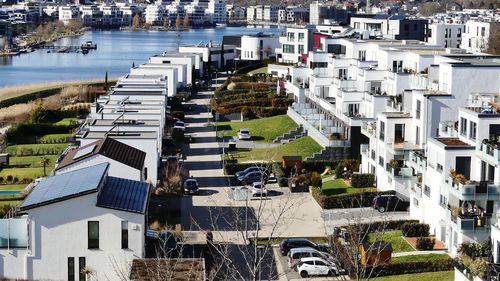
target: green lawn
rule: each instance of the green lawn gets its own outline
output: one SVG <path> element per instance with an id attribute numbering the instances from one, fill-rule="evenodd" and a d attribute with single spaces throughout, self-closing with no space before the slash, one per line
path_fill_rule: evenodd
<path id="1" fill-rule="evenodd" d="M 28 165 L 33 168 L 38 167 L 40 167 L 40 161 L 42 156 L 15 156 L 9 158 L 9 164 L 12 165 Z M 49 159 L 49 165 L 46 167 L 50 167 L 54 166 L 55 162 L 57 161 L 58 157 L 57 155 L 45 155 L 46 158 Z"/>
<path id="2" fill-rule="evenodd" d="M 49 134 L 43 136 L 38 139 L 38 143 L 45 144 L 65 143 L 66 143 L 68 138 L 72 136 L 72 134 Z"/>
<path id="3" fill-rule="evenodd" d="M 454 280 L 454 271 L 441 271 L 439 272 L 431 272 L 412 274 L 398 275 L 388 276 L 370 279 L 376 281 L 450 281 Z"/>
<path id="4" fill-rule="evenodd" d="M 10 185 L 0 185 L 0 190 L 5 191 L 12 191 L 23 190 L 26 186 L 26 184 L 14 184 Z"/>
<path id="5" fill-rule="evenodd" d="M 68 146 L 65 142 L 60 144 L 26 144 L 12 145 L 5 148 L 4 151 L 8 153 L 12 156 L 20 155 L 46 155 L 50 154 L 51 155 L 55 155 L 59 154 Z"/>
<path id="6" fill-rule="evenodd" d="M 326 195 L 348 194 L 350 194 L 368 191 L 374 191 L 377 189 L 375 188 L 354 188 L 348 185 L 344 180 L 340 179 L 334 179 L 336 180 L 332 180 L 324 182 L 323 181 L 322 189 L 322 193 Z"/>
<path id="7" fill-rule="evenodd" d="M 5 205 L 20 205 L 22 202 L 22 200 L 4 200 L 6 201 L 0 200 L 0 206 Z"/>
<path id="8" fill-rule="evenodd" d="M 40 167 L 38 168 L 6 168 L 1 170 L 0 173 L 0 177 L 4 177 L 4 181 L 6 179 L 9 174 L 13 177 L 17 177 L 20 181 L 21 180 L 25 178 L 35 179 L 36 178 L 44 175 L 43 170 L 44 169 Z M 46 169 L 47 174 L 49 174 L 53 169 L 53 165 L 49 165 L 51 166 Z"/>
<path id="9" fill-rule="evenodd" d="M 392 263 L 397 263 L 416 262 L 424 262 L 428 261 L 435 262 L 439 262 L 444 261 L 450 259 L 450 256 L 446 254 L 427 254 L 423 255 L 416 255 L 406 256 L 394 257 L 391 259 Z"/>
<path id="10" fill-rule="evenodd" d="M 371 243 L 376 241 L 377 240 L 381 240 L 392 244 L 393 252 L 405 252 L 416 251 L 407 242 L 403 239 L 401 230 L 396 230 L 394 231 L 386 231 L 383 233 L 376 232 L 374 233 L 370 233 L 368 236 L 368 240 L 367 242 Z"/>
<path id="11" fill-rule="evenodd" d="M 238 130 L 242 128 L 246 128 L 250 130 L 250 133 L 252 137 L 252 140 L 262 142 L 271 142 L 277 137 L 297 127 L 297 124 L 290 118 L 286 115 L 280 115 L 267 118 L 256 119 L 240 122 L 222 122 L 218 123 L 218 136 L 236 136 Z"/>
<path id="12" fill-rule="evenodd" d="M 71 125 L 76 123 L 77 121 L 77 119 L 75 118 L 64 118 L 59 121 L 53 124 L 56 125 Z"/>
<path id="13" fill-rule="evenodd" d="M 322 147 L 311 138 L 307 136 L 276 147 L 270 148 L 263 148 L 253 149 L 246 151 L 240 151 L 238 159 L 237 157 L 238 162 L 243 162 L 258 161 L 267 160 L 280 161 L 283 156 L 294 156 L 299 155 L 305 158 L 313 155 L 313 154 L 321 151 Z"/>
<path id="14" fill-rule="evenodd" d="M 251 76 L 258 73 L 266 73 L 266 75 L 268 71 L 268 67 L 266 66 L 264 67 L 262 67 L 252 71 L 248 72 L 248 75 Z"/>

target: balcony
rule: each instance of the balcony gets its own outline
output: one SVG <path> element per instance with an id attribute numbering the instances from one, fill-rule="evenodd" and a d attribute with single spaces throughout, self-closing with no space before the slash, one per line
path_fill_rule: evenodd
<path id="1" fill-rule="evenodd" d="M 339 89 L 343 91 L 352 91 L 356 90 L 356 80 L 349 79 L 351 80 L 335 78 L 333 80 L 333 84 Z"/>
<path id="2" fill-rule="evenodd" d="M 418 199 L 421 199 L 422 197 L 422 187 L 421 183 L 415 182 L 415 183 L 411 188 L 411 194 Z M 428 197 L 430 195 L 429 193 Z"/>
<path id="3" fill-rule="evenodd" d="M 413 168 L 417 173 L 424 173 L 425 170 L 427 166 L 427 159 L 421 152 L 417 151 L 410 151 L 409 158 L 410 159 L 406 162 L 408 166 Z"/>
<path id="4" fill-rule="evenodd" d="M 28 248 L 28 220 L 23 217 L 21 218 L 16 218 L 0 219 L 0 249 L 9 249 L 18 248 L 16 249 Z"/>
<path id="5" fill-rule="evenodd" d="M 421 145 L 415 143 L 415 141 L 409 140 L 394 140 L 388 139 L 387 143 L 392 150 L 394 154 L 398 154 L 398 152 L 414 150 L 418 150 L 422 149 Z"/>
<path id="6" fill-rule="evenodd" d="M 500 200 L 500 185 L 496 184 L 492 182 L 484 181 L 468 181 L 464 183 L 454 181 L 450 176 L 447 176 L 445 180 L 449 187 L 450 193 L 460 200 L 464 201 L 477 200 Z"/>
<path id="7" fill-rule="evenodd" d="M 376 121 L 365 121 L 367 122 L 363 122 L 361 128 L 361 132 L 365 135 L 369 137 L 376 137 Z"/>
<path id="8" fill-rule="evenodd" d="M 491 216 L 486 214 L 482 215 L 476 212 L 470 212 L 462 208 L 454 207 L 456 208 L 446 209 L 446 219 L 449 224 L 453 227 L 462 232 L 481 232 L 489 235 L 492 220 Z"/>
<path id="9" fill-rule="evenodd" d="M 364 156 L 369 157 L 368 152 L 369 154 L 369 144 L 361 144 L 360 146 L 361 154 L 366 155 Z"/>
<path id="10" fill-rule="evenodd" d="M 492 162 L 496 164 L 496 163 L 500 162 L 500 144 L 498 141 L 492 140 L 484 140 L 481 144 L 480 149 L 483 153 L 483 156 L 487 159 L 491 160 Z"/>

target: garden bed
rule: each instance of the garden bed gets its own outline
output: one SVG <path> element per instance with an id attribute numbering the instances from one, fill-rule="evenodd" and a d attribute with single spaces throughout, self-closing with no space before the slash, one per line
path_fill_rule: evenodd
<path id="1" fill-rule="evenodd" d="M 240 122 L 219 122 L 217 127 L 218 129 L 217 136 L 236 136 L 239 129 L 244 128 L 249 129 L 253 141 L 262 142 L 272 142 L 275 138 L 297 127 L 293 120 L 286 115 L 279 115 L 277 116 L 251 120 Z"/>
<path id="2" fill-rule="evenodd" d="M 281 161 L 283 156 L 300 156 L 303 158 L 309 157 L 316 153 L 320 152 L 323 148 L 310 137 L 306 136 L 290 142 L 286 144 L 280 145 L 276 147 L 270 148 L 261 148 L 249 149 L 244 151 L 240 151 L 238 157 L 236 158 L 238 162 L 243 163 L 247 162 L 262 161 L 262 160 L 269 161 Z"/>
<path id="3" fill-rule="evenodd" d="M 376 191 L 376 188 L 369 187 L 365 188 L 354 188 L 349 185 L 345 180 L 341 179 L 333 179 L 335 180 L 324 181 L 321 190 L 324 195 L 329 195 L 350 194 L 354 194 L 362 192 L 372 192 Z"/>
<path id="4" fill-rule="evenodd" d="M 432 237 L 430 238 L 435 239 L 435 242 L 433 250 L 446 250 L 446 247 L 442 241 L 434 238 L 436 237 Z M 411 245 L 412 247 L 416 249 L 416 245 L 417 237 L 407 237 L 403 238 L 407 241 L 407 243 Z"/>
<path id="5" fill-rule="evenodd" d="M 414 249 L 405 239 L 402 235 L 402 231 L 400 230 L 395 230 L 391 231 L 386 231 L 382 233 L 372 233 L 368 234 L 368 241 L 366 242 L 372 243 L 376 241 L 376 240 L 383 241 L 390 243 L 392 246 L 393 252 L 408 252 L 415 251 L 415 247 Z"/>

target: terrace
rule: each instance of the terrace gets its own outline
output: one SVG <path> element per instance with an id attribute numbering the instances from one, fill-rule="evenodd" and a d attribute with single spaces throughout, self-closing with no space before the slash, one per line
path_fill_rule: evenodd
<path id="1" fill-rule="evenodd" d="M 496 163 L 500 162 L 500 142 L 496 140 L 483 140 L 483 141 L 479 147 L 480 151 L 482 151 L 485 158 L 492 160 L 492 163 Z"/>
<path id="2" fill-rule="evenodd" d="M 479 208 L 475 208 L 453 207 L 449 206 L 446 211 L 446 221 L 453 227 L 462 232 L 470 232 L 477 233 L 481 232 L 485 235 L 489 235 L 492 220 L 491 215 L 485 214 Z"/>
<path id="3" fill-rule="evenodd" d="M 472 181 L 468 180 L 464 182 L 458 181 L 452 178 L 448 175 L 444 181 L 448 184 L 450 193 L 460 200 L 464 201 L 471 200 L 495 200 L 495 201 L 500 199 L 500 186 L 491 181 Z"/>

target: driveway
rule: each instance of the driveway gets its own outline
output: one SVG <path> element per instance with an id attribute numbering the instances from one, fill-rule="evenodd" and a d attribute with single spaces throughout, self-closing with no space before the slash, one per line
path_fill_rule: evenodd
<path id="1" fill-rule="evenodd" d="M 262 200 L 238 201 L 231 199 L 231 178 L 224 175 L 222 167 L 221 154 L 221 145 L 216 140 L 215 127 L 206 125 L 209 118 L 209 110 L 208 106 L 212 92 L 200 92 L 189 102 L 193 104 L 191 112 L 187 112 L 185 116 L 186 134 L 191 135 L 195 141 L 185 146 L 183 151 L 185 157 L 184 166 L 190 176 L 197 178 L 200 186 L 200 195 L 194 196 L 183 196 L 182 201 L 182 222 L 183 230 L 191 231 L 204 230 L 212 230 L 214 234 L 214 240 L 219 240 L 224 242 L 247 243 L 241 239 L 243 230 L 248 230 L 252 233 L 258 232 L 259 237 L 320 237 L 326 235 L 323 221 L 321 215 L 321 209 L 308 193 L 290 193 L 288 188 L 279 188 L 276 183 L 269 184 L 270 196 Z"/>

